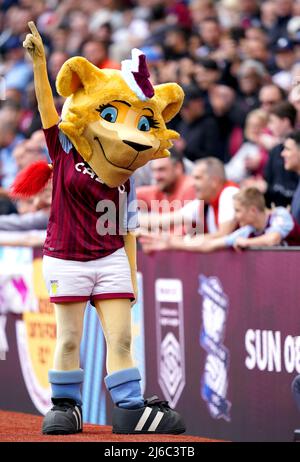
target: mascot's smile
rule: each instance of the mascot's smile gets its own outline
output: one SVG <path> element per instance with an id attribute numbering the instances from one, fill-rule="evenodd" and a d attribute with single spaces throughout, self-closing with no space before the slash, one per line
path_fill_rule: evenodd
<path id="1" fill-rule="evenodd" d="M 137 151 L 135 156 L 131 163 L 126 167 L 121 165 L 118 165 L 114 163 L 109 160 L 105 153 L 105 151 L 99 138 L 98 137 L 94 137 L 94 141 L 95 139 L 98 143 L 106 160 L 113 166 L 116 167 L 123 169 L 125 171 L 133 172 L 135 170 L 132 170 L 129 168 L 134 162 L 139 154 L 139 151 Z"/>

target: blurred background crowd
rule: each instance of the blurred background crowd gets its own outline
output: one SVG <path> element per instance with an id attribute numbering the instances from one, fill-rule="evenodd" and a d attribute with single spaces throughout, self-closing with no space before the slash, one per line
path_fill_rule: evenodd
<path id="1" fill-rule="evenodd" d="M 217 232 L 222 224 L 234 218 L 233 194 L 240 188 L 257 188 L 264 197 L 267 207 L 289 207 L 296 223 L 300 223 L 300 135 L 300 92 L 296 84 L 300 78 L 300 0 L 62 0 L 0 0 L 0 165 L 0 230 L 45 229 L 51 200 L 51 186 L 38 198 L 26 201 L 10 201 L 8 191 L 17 173 L 32 162 L 41 159 L 49 159 L 35 97 L 31 63 L 22 46 L 30 20 L 35 21 L 46 47 L 49 77 L 58 111 L 64 102 L 55 89 L 55 78 L 63 62 L 73 55 L 81 55 L 100 68 L 120 68 L 120 61 L 129 57 L 132 47 L 139 47 L 146 55 L 153 85 L 175 80 L 185 89 L 185 99 L 181 111 L 169 125 L 180 133 L 181 138 L 175 142 L 171 158 L 154 161 L 135 174 L 138 198 L 148 204 L 142 218 L 142 227 L 149 230 L 149 214 L 162 215 L 162 210 L 151 210 L 151 200 L 183 201 L 204 200 L 205 233 Z M 235 227 L 221 228 L 221 234 L 231 232 Z M 227 196 L 220 199 L 225 187 L 229 188 Z M 184 213 L 196 213 L 192 207 Z M 228 212 L 231 207 L 233 215 Z"/>

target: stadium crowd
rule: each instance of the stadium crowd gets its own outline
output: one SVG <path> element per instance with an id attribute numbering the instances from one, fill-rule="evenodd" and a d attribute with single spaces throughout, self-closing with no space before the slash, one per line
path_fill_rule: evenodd
<path id="1" fill-rule="evenodd" d="M 129 57 L 131 48 L 138 47 L 146 54 L 153 85 L 176 80 L 185 90 L 185 99 L 180 114 L 168 125 L 180 133 L 181 138 L 175 141 L 170 158 L 156 160 L 134 173 L 140 209 L 140 242 L 145 252 L 171 248 L 206 251 L 232 246 L 236 248 L 269 245 L 300 245 L 300 87 L 300 0 L 113 0 L 1 0 L 0 5 L 0 232 L 38 230 L 43 232 L 25 241 L 29 245 L 40 245 L 44 237 L 51 199 L 51 184 L 37 199 L 12 201 L 9 196 L 9 189 L 19 171 L 36 160 L 49 159 L 34 92 L 32 65 L 22 46 L 30 20 L 35 21 L 46 46 L 49 77 L 58 111 L 62 108 L 63 100 L 55 90 L 55 78 L 64 61 L 73 55 L 81 55 L 100 68 L 120 68 L 120 61 Z M 8 235 L 1 233 L 0 244 L 9 243 Z M 179 206 L 174 210 L 174 200 Z"/>

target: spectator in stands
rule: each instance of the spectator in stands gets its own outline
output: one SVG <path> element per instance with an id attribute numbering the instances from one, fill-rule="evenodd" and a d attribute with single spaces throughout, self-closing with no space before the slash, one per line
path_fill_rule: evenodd
<path id="1" fill-rule="evenodd" d="M 0 215 L 0 231 L 18 231 L 41 230 L 46 230 L 47 228 L 50 210 L 52 195 L 52 182 L 50 181 L 46 188 L 37 196 L 33 199 L 30 199 L 31 204 L 29 212 L 28 204 L 23 204 L 21 200 L 18 208 L 19 213 L 15 213 L 8 215 Z"/>
<path id="2" fill-rule="evenodd" d="M 108 44 L 96 40 L 92 39 L 88 39 L 83 43 L 81 51 L 81 55 L 87 59 L 93 64 L 101 69 L 102 68 L 120 69 L 120 64 L 110 59 L 108 53 Z"/>
<path id="3" fill-rule="evenodd" d="M 178 62 L 178 82 L 185 87 L 189 87 L 188 86 L 193 84 L 195 79 L 195 68 L 194 61 L 189 57 L 185 58 L 181 58 Z"/>
<path id="4" fill-rule="evenodd" d="M 205 102 L 203 93 L 195 86 L 191 86 L 186 88 L 185 89 L 185 97 L 183 106 L 180 112 L 182 119 L 177 128 L 182 138 L 175 143 L 176 148 L 186 157 L 192 161 L 212 155 L 218 157 L 219 153 L 218 134 L 218 126 L 213 116 L 209 114 L 205 107 Z"/>
<path id="5" fill-rule="evenodd" d="M 265 30 L 257 23 L 257 25 L 252 25 L 249 27 L 245 29 L 245 37 L 247 40 L 251 40 L 259 42 L 259 41 L 264 43 L 262 44 L 267 44 L 267 34 Z"/>
<path id="6" fill-rule="evenodd" d="M 39 150 L 39 154 L 43 153 L 44 157 L 49 162 L 50 162 L 50 158 L 47 147 L 43 130 L 37 130 L 31 135 L 30 139 L 35 145 L 35 147 Z"/>
<path id="7" fill-rule="evenodd" d="M 298 183 L 298 175 L 294 172 L 285 170 L 283 159 L 280 155 L 283 149 L 283 143 L 285 139 L 294 129 L 296 118 L 296 109 L 288 102 L 282 102 L 275 106 L 270 112 L 270 118 L 269 127 L 274 136 L 278 138 L 279 143 L 269 152 L 269 159 L 265 168 L 264 177 L 266 181 L 265 191 L 267 204 L 269 207 L 272 203 L 276 206 L 286 206 L 290 204 L 294 193 Z"/>
<path id="8" fill-rule="evenodd" d="M 213 235 L 222 235 L 227 233 L 233 227 L 233 206 L 232 197 L 238 190 L 238 186 L 227 180 L 223 164 L 220 160 L 209 156 L 208 158 L 198 161 L 194 170 L 194 176 L 197 199 L 186 205 L 182 210 L 183 216 L 187 219 L 191 219 L 195 223 L 199 218 L 199 199 L 204 202 L 205 206 L 204 215 L 204 232 Z"/>
<path id="9" fill-rule="evenodd" d="M 38 110 L 38 106 L 35 94 L 34 87 L 34 82 L 30 82 L 26 88 L 26 92 L 24 96 L 23 101 L 21 113 L 21 119 L 19 125 L 20 130 L 26 137 L 30 137 L 33 132 L 37 130 L 41 129 L 41 122 Z"/>
<path id="10" fill-rule="evenodd" d="M 293 105 L 297 112 L 296 120 L 295 125 L 295 129 L 300 129 L 300 94 L 299 77 L 295 76 L 294 81 L 295 83 L 288 95 L 288 101 Z M 300 75 L 300 70 L 299 68 L 299 74 L 297 75 Z"/>
<path id="11" fill-rule="evenodd" d="M 273 24 L 269 31 L 269 40 L 272 45 L 281 37 L 288 37 L 287 28 L 288 23 L 292 16 L 293 12 L 293 0 L 275 0 L 274 2 L 276 14 L 276 20 Z"/>
<path id="12" fill-rule="evenodd" d="M 9 1 L 1 2 L 1 9 L 6 7 L 7 11 L 6 16 L 6 20 L 3 26 L 3 31 L 1 35 L 1 43 L 5 44 L 9 40 L 13 37 L 17 37 L 26 32 L 27 24 L 32 18 L 31 13 L 32 15 L 31 8 L 29 8 L 29 2 L 27 2 L 27 5 L 23 5 L 24 1 L 23 2 L 11 0 Z"/>
<path id="13" fill-rule="evenodd" d="M 143 211 L 147 208 L 148 212 L 159 212 L 160 210 L 156 207 L 155 211 L 153 209 L 161 200 L 170 204 L 174 201 L 177 201 L 181 208 L 184 204 L 184 202 L 195 199 L 195 190 L 193 178 L 185 174 L 182 156 L 173 148 L 171 151 L 171 157 L 155 160 L 151 162 L 152 174 L 155 184 L 147 186 L 143 186 L 136 189 L 137 198 Z"/>
<path id="14" fill-rule="evenodd" d="M 197 161 L 194 168 L 193 174 L 196 192 L 196 199 L 192 201 L 179 210 L 169 213 L 140 215 L 140 219 L 141 231 L 147 229 L 156 230 L 160 228 L 165 229 L 169 229 L 173 226 L 185 224 L 187 232 L 204 231 L 207 239 L 217 236 L 225 235 L 231 232 L 235 227 L 233 201 L 233 195 L 238 191 L 238 187 L 233 183 L 226 180 L 224 166 L 220 160 L 213 157 L 208 157 Z"/>
<path id="15" fill-rule="evenodd" d="M 212 108 L 213 114 L 218 125 L 219 137 L 218 136 L 219 146 L 220 158 L 224 163 L 228 162 L 241 146 L 243 142 L 243 132 L 240 126 L 240 118 L 239 111 L 235 104 L 236 93 L 233 89 L 225 85 L 214 85 L 209 93 L 209 101 Z"/>
<path id="16" fill-rule="evenodd" d="M 143 186 L 147 186 L 151 185 L 155 183 L 153 176 L 153 172 L 151 166 L 152 161 L 136 171 L 133 176 L 134 178 L 136 188 Z M 172 152 L 176 151 L 176 155 L 180 156 L 182 160 L 183 167 L 185 175 L 191 176 L 194 168 L 194 163 L 185 157 L 184 157 L 178 152 L 174 146 L 171 150 Z"/>
<path id="17" fill-rule="evenodd" d="M 195 73 L 195 80 L 200 89 L 207 92 L 215 86 L 215 84 L 219 82 L 221 78 L 222 72 L 218 65 L 216 61 L 209 58 L 202 58 L 197 60 L 197 62 L 194 67 Z"/>
<path id="18" fill-rule="evenodd" d="M 29 64 L 25 59 L 24 50 L 20 38 L 16 36 L 12 36 L 2 45 L 1 50 L 5 59 L 4 73 L 5 77 L 6 94 L 6 98 L 12 98 L 17 102 L 21 102 L 21 98 L 26 89 L 27 86 L 33 77 L 31 68 Z"/>
<path id="19" fill-rule="evenodd" d="M 12 153 L 14 159 L 17 167 L 17 171 L 21 171 L 24 167 L 28 165 L 26 159 L 25 153 L 26 151 L 25 147 L 27 143 L 27 140 L 24 140 L 18 144 L 14 149 Z"/>
<path id="20" fill-rule="evenodd" d="M 208 18 L 212 18 L 216 16 L 217 15 L 216 8 L 216 2 L 213 0 L 193 0 L 193 1 L 189 3 L 189 8 L 191 16 L 192 16 L 193 22 L 196 25 L 200 24 L 204 19 Z"/>
<path id="21" fill-rule="evenodd" d="M 260 14 L 260 21 L 262 26 L 269 36 L 269 32 L 272 28 L 276 20 L 276 6 L 274 0 L 266 0 L 261 4 L 260 9 L 261 7 Z"/>
<path id="22" fill-rule="evenodd" d="M 274 69 L 273 59 L 267 42 L 267 36 L 265 32 L 262 28 L 258 27 L 252 27 L 245 30 L 245 38 L 242 42 L 242 53 L 246 59 L 254 60 L 263 64 L 268 71 L 270 71 Z"/>
<path id="23" fill-rule="evenodd" d="M 145 235 L 140 239 L 143 247 L 144 251 L 148 253 L 157 250 L 161 250 L 172 249 L 194 251 L 209 252 L 233 246 L 236 250 L 257 247 L 281 245 L 300 245 L 300 225 L 297 224 L 288 210 L 283 207 L 278 207 L 270 211 L 266 209 L 264 197 L 262 193 L 256 188 L 247 188 L 235 194 L 233 198 L 234 202 L 235 216 L 236 221 L 240 227 L 235 231 L 225 236 L 213 238 L 208 240 L 198 236 L 194 237 L 189 240 L 184 240 L 177 236 Z"/>
<path id="24" fill-rule="evenodd" d="M 118 7 L 115 12 L 116 17 L 115 20 L 111 17 L 110 21 L 103 19 L 99 26 L 97 27 L 90 28 L 95 38 L 106 43 L 112 43 L 109 49 L 111 58 L 118 62 L 120 62 L 128 57 L 131 49 L 135 47 L 139 48 L 148 40 L 156 42 L 154 34 L 149 37 L 150 33 L 150 22 L 148 21 L 149 17 L 147 14 L 139 14 L 139 8 L 133 9 L 128 3 L 128 7 L 122 8 L 122 12 L 120 12 Z M 172 24 L 180 25 L 177 21 Z M 165 40 L 161 40 L 160 43 L 163 44 Z M 100 10 L 97 12 L 101 15 Z M 109 15 L 112 14 L 110 9 Z"/>
<path id="25" fill-rule="evenodd" d="M 220 43 L 222 30 L 219 21 L 216 17 L 208 17 L 203 19 L 200 24 L 199 30 L 203 45 L 199 51 L 199 56 L 206 57 L 204 56 L 209 56 L 213 58 L 213 53 L 219 49 Z"/>
<path id="26" fill-rule="evenodd" d="M 243 113 L 243 121 L 244 121 L 249 111 L 256 109 L 259 105 L 259 101 L 258 97 L 260 88 L 262 87 L 266 80 L 267 76 L 267 71 L 264 65 L 258 61 L 250 59 L 246 59 L 241 65 L 238 71 L 238 76 L 239 92 L 237 100 L 237 104 L 240 105 L 240 109 Z"/>
<path id="27" fill-rule="evenodd" d="M 164 54 L 167 60 L 176 60 L 188 57 L 187 40 L 187 32 L 184 28 L 180 28 L 176 26 L 172 26 L 166 31 L 164 43 L 162 44 L 163 48 Z"/>
<path id="28" fill-rule="evenodd" d="M 24 139 L 23 135 L 18 133 L 16 125 L 0 114 L 0 186 L 7 190 L 12 183 L 16 175 L 17 171 L 17 167 L 14 159 L 12 154 L 15 147 Z"/>
<path id="29" fill-rule="evenodd" d="M 7 123 L 7 124 L 12 126 L 13 127 L 19 127 L 21 122 L 21 108 L 19 104 L 14 101 L 10 99 L 6 99 L 8 100 L 3 101 L 1 105 L 0 114 L 0 119 L 1 123 Z"/>
<path id="30" fill-rule="evenodd" d="M 250 112 L 246 118 L 245 133 L 245 141 L 229 162 L 225 166 L 226 175 L 228 179 L 239 183 L 248 176 L 252 175 L 261 174 L 264 167 L 268 159 L 268 152 L 261 146 L 260 138 L 264 130 L 267 126 L 269 117 L 267 113 L 261 109 L 257 109 Z"/>
<path id="31" fill-rule="evenodd" d="M 52 91 L 55 97 L 55 99 L 57 99 L 61 98 L 58 94 L 57 92 L 55 83 L 57 75 L 60 69 L 63 64 L 69 57 L 69 56 L 66 52 L 62 51 L 54 51 L 50 56 L 48 62 L 48 67 L 49 79 Z"/>
<path id="32" fill-rule="evenodd" d="M 271 112 L 275 105 L 286 100 L 286 96 L 285 91 L 278 86 L 272 83 L 268 83 L 262 87 L 259 93 L 259 98 L 260 108 L 269 113 Z M 263 133 L 260 137 L 260 141 L 263 147 L 268 151 L 275 147 L 280 141 L 277 136 L 276 137 L 267 126 Z"/>
<path id="33" fill-rule="evenodd" d="M 261 88 L 259 92 L 259 104 L 262 109 L 267 112 L 270 112 L 275 105 L 281 102 L 285 99 L 285 94 L 283 90 L 278 86 L 274 84 L 270 83 L 272 84 L 267 84 L 261 87 Z"/>
<path id="34" fill-rule="evenodd" d="M 58 51 L 60 52 L 64 52 L 67 50 L 68 44 L 68 40 L 70 32 L 70 28 L 67 24 L 67 22 L 63 22 L 59 25 L 60 26 L 55 28 L 51 36 L 51 42 L 52 52 Z"/>
<path id="35" fill-rule="evenodd" d="M 2 214 L 3 215 L 8 215 L 12 214 L 17 213 L 17 210 L 15 206 L 11 200 L 9 199 L 7 190 L 4 190 L 6 189 L 0 187 L 0 218 Z"/>
<path id="36" fill-rule="evenodd" d="M 251 26 L 259 24 L 259 5 L 257 1 L 255 0 L 240 0 L 239 3 L 240 16 L 240 20 L 242 27 L 246 29 Z"/>
<path id="37" fill-rule="evenodd" d="M 220 0 L 216 5 L 221 25 L 226 29 L 231 29 L 234 27 L 239 26 L 240 22 L 239 4 L 238 0 Z"/>
<path id="38" fill-rule="evenodd" d="M 71 57 L 78 54 L 83 41 L 87 39 L 89 35 L 88 18 L 87 14 L 82 11 L 78 10 L 74 8 L 74 9 L 70 11 L 69 18 L 70 30 L 68 36 L 68 41 L 66 51 Z"/>
<path id="39" fill-rule="evenodd" d="M 40 160 L 44 160 L 48 159 L 46 155 L 46 150 L 45 152 L 44 146 L 39 144 L 37 137 L 32 137 L 28 140 L 25 140 L 16 146 L 13 152 L 13 156 L 17 166 L 17 170 L 20 171 L 32 163 Z"/>
<path id="40" fill-rule="evenodd" d="M 291 88 L 292 82 L 292 76 L 291 71 L 292 67 L 295 62 L 295 57 L 294 46 L 294 42 L 285 37 L 280 37 L 277 41 L 274 47 L 275 61 L 278 71 L 272 76 L 272 81 L 281 88 L 287 91 Z"/>
<path id="41" fill-rule="evenodd" d="M 300 131 L 296 131 L 288 135 L 284 143 L 284 147 L 281 154 L 284 160 L 284 167 L 287 171 L 291 171 L 297 174 L 299 179 L 297 187 L 294 193 L 291 205 L 291 212 L 296 221 L 300 224 Z"/>

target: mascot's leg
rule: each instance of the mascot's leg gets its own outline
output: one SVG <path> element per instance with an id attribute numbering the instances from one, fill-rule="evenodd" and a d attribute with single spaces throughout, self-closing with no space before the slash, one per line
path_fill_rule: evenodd
<path id="1" fill-rule="evenodd" d="M 134 365 L 131 353 L 131 305 L 129 299 L 120 299 L 116 300 L 99 300 L 95 301 L 96 308 L 102 325 L 107 347 L 107 359 L 106 363 L 107 371 L 109 375 L 105 378 L 105 382 L 115 403 L 122 407 L 127 408 L 140 407 L 144 405 L 144 400 L 141 391 L 140 382 L 141 378 L 138 370 Z"/>
<path id="2" fill-rule="evenodd" d="M 141 390 L 140 382 L 141 378 L 139 371 L 134 365 L 131 353 L 131 304 L 129 299 L 118 299 L 114 300 L 96 300 L 95 305 L 100 318 L 107 346 L 107 370 L 108 374 L 105 378 L 105 383 L 115 405 L 113 412 L 113 433 L 181 433 L 185 431 L 185 426 L 180 415 L 169 407 L 166 402 L 158 400 L 156 396 L 148 400 L 144 400 Z"/>
<path id="3" fill-rule="evenodd" d="M 77 433 L 82 431 L 81 390 L 80 390 L 83 379 L 83 370 L 79 368 L 80 354 L 80 344 L 82 333 L 84 313 L 86 302 L 74 303 L 56 304 L 55 309 L 57 329 L 57 340 L 54 361 L 54 369 L 49 371 L 49 382 L 51 383 L 53 408 L 46 414 L 43 424 L 43 433 L 48 434 L 68 434 Z"/>

